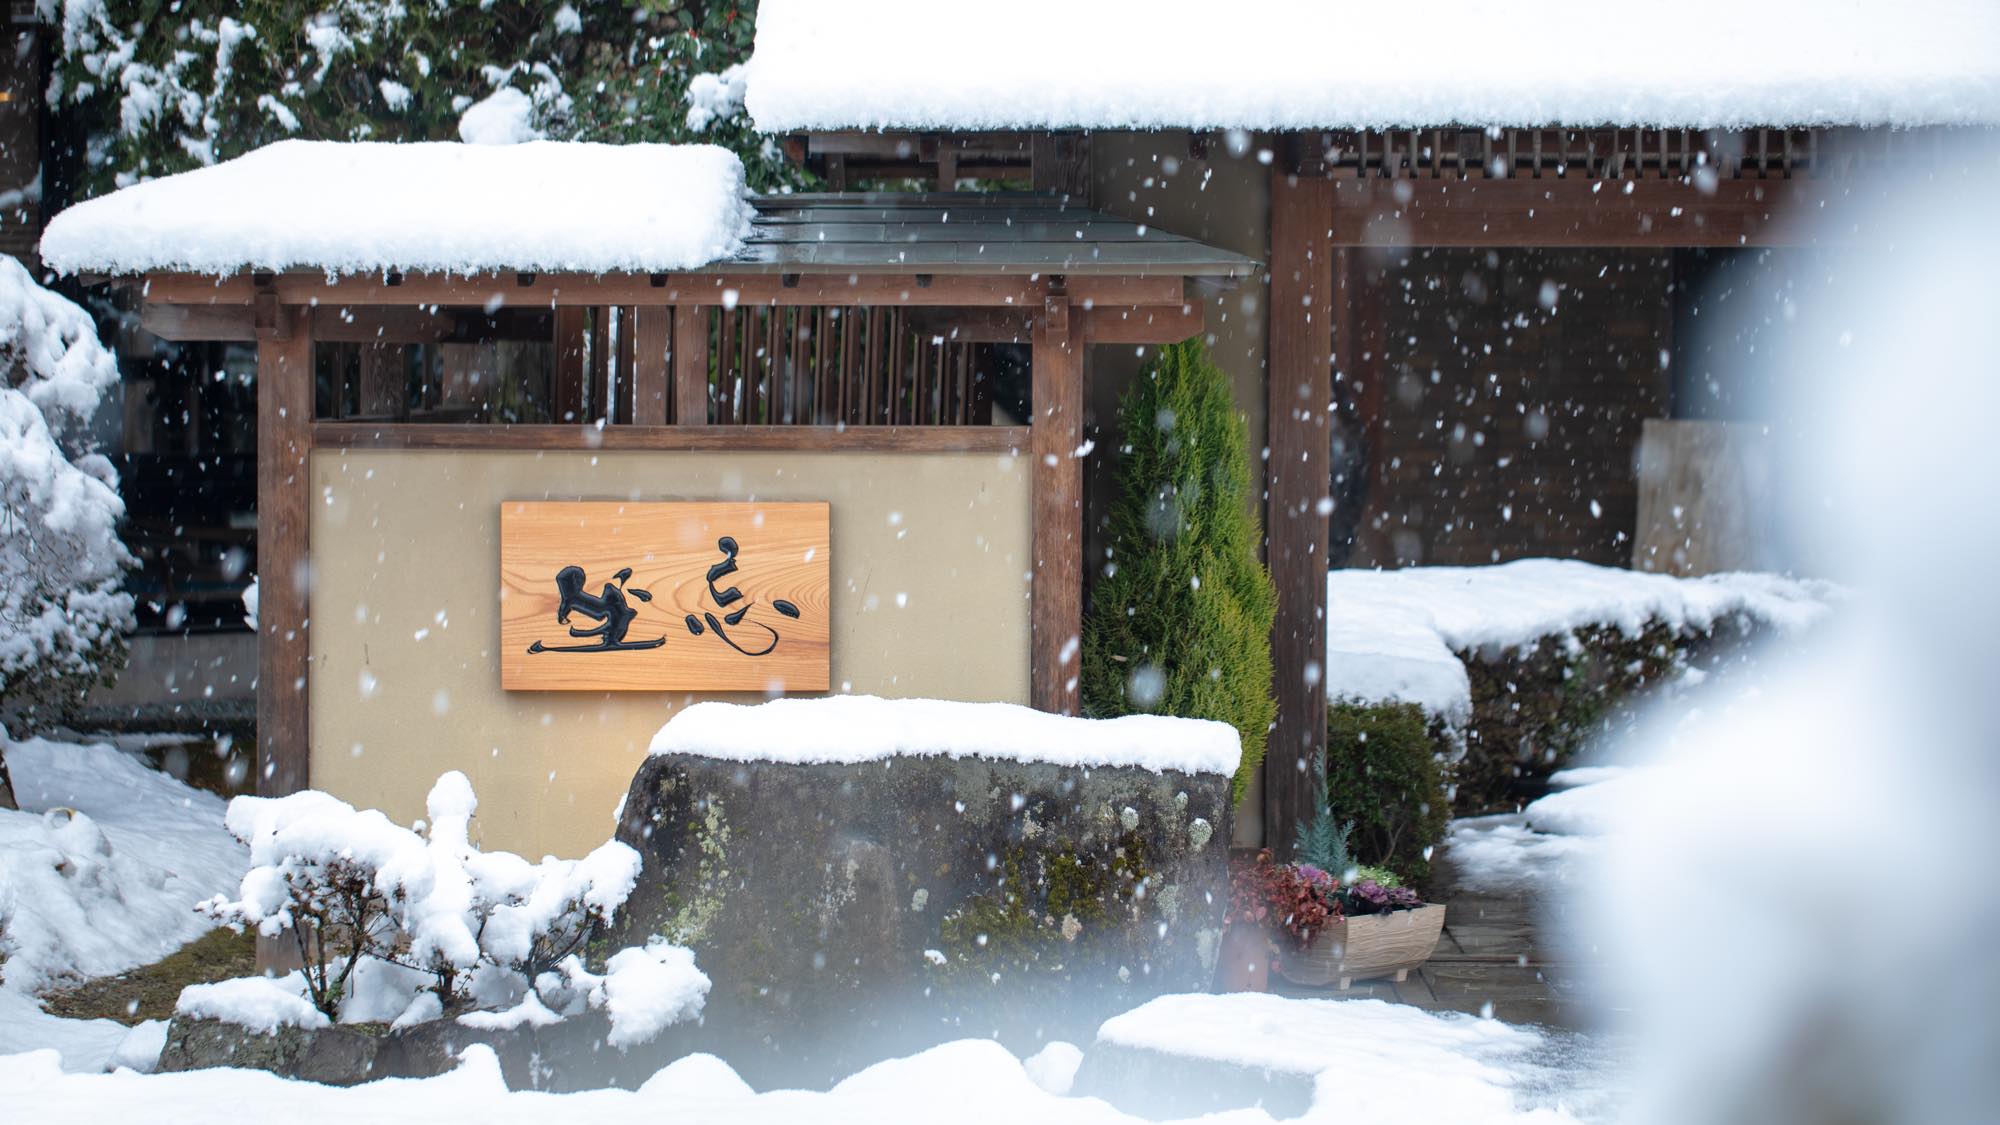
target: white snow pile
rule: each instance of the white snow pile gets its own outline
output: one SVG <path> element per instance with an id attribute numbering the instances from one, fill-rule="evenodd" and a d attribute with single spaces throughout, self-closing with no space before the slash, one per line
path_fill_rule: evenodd
<path id="1" fill-rule="evenodd" d="M 478 145 L 514 145 L 544 139 L 544 134 L 533 126 L 534 100 L 524 91 L 512 86 L 503 86 L 487 97 L 472 104 L 459 117 L 459 136 L 464 143 Z"/>
<path id="2" fill-rule="evenodd" d="M 843 695 L 820 698 L 787 698 L 751 705 L 701 701 L 675 714 L 651 740 L 652 754 L 682 753 L 730 760 L 793 763 L 865 763 L 897 756 L 974 757 L 1075 767 L 1136 767 L 1154 771 L 1234 775 L 1240 758 L 1240 738 L 1232 726 L 1214 721 L 1143 715 L 1096 720 L 1061 716 L 1017 705 Z"/>
<path id="3" fill-rule="evenodd" d="M 285 140 L 223 163 L 128 187 L 68 209 L 49 223 L 40 247 L 44 260 L 58 272 L 119 274 L 170 271 L 225 275 L 244 270 L 321 270 L 329 274 L 413 271 L 466 274 L 488 271 L 655 272 L 696 268 L 738 252 L 752 221 L 741 162 L 732 152 L 713 145 L 603 144 L 543 141 L 509 145 L 362 143 Z"/>
<path id="4" fill-rule="evenodd" d="M 1470 683 L 1460 654 L 1521 649 L 1555 637 L 1575 644 L 1573 634 L 1580 629 L 1610 627 L 1634 637 L 1656 624 L 1677 631 L 1708 629 L 1737 614 L 1782 631 L 1798 630 L 1821 618 L 1838 591 L 1827 583 L 1748 573 L 1679 578 L 1558 559 L 1526 559 L 1488 567 L 1420 567 L 1397 570 L 1334 570 L 1328 574 L 1328 644 L 1326 677 L 1329 699 L 1413 703 L 1453 724 L 1470 717 Z"/>
<path id="5" fill-rule="evenodd" d="M 1457 1013 L 1438 1014 L 1378 1000 L 1303 1000 L 1258 993 L 1166 995 L 1105 1022 L 1098 1031 L 1097 1043 L 1170 1056 L 1315 1077 L 1314 1117 L 1352 1121 L 1484 1122 L 1531 1116 L 1552 1122 L 1572 1119 L 1559 1106 L 1533 1105 L 1544 1096 L 1537 1055 L 1546 1047 L 1545 1037 L 1532 1029 Z"/>
<path id="6" fill-rule="evenodd" d="M 667 945 L 628 948 L 611 956 L 603 975 L 585 968 L 579 953 L 593 926 L 610 920 L 632 890 L 642 862 L 633 848 L 611 840 L 580 860 L 545 859 L 535 864 L 509 852 L 479 850 L 469 838 L 477 801 L 465 775 L 455 771 L 442 775 L 427 798 L 428 823 L 404 829 L 377 810 L 359 810 L 323 792 L 307 791 L 280 798 L 239 797 L 228 806 L 227 826 L 250 847 L 251 866 L 234 901 L 218 896 L 203 909 L 223 921 L 298 942 L 306 967 L 278 980 L 237 980 L 185 989 L 177 1010 L 267 1031 L 279 1026 L 324 1027 L 331 1012 L 347 1023 L 389 1021 L 403 1025 L 457 1010 L 469 1026 L 496 1027 L 546 1023 L 593 1008 L 608 1011 L 613 1045 L 624 1047 L 649 1039 L 666 1026 L 699 1013 L 710 984 L 687 950 Z"/>
<path id="7" fill-rule="evenodd" d="M 116 974 L 156 960 L 213 927 L 194 907 L 238 880 L 245 868 L 246 850 L 223 829 L 224 805 L 219 797 L 191 788 L 109 745 L 60 743 L 39 738 L 15 741 L 0 739 L 21 811 L 0 811 L 0 992 L 26 993 L 68 979 Z"/>
<path id="8" fill-rule="evenodd" d="M 116 530 L 124 511 L 111 462 L 89 450 L 88 425 L 104 391 L 118 382 L 116 359 L 97 337 L 95 325 L 84 309 L 40 286 L 16 259 L 0 254 L 0 695 L 27 692 L 68 679 L 89 678 L 129 625 L 133 601 L 121 588 L 123 569 L 131 560 Z"/>
<path id="9" fill-rule="evenodd" d="M 1449 125 L 1729 127 L 1733 126 L 2000 124 L 2000 7 L 1980 0 L 1917 0 L 1829 5 L 1808 0 L 1627 0 L 1610 4 L 1584 0 L 1432 0 L 1415 13 L 1405 6 L 1321 0 L 1246 0 L 1229 6 L 1226 20 L 1203 0 L 1016 0 L 1003 8 L 919 0 L 763 0 L 745 100 L 760 132 L 843 129 L 1199 128 L 1265 130 Z M 1671 67 L 1636 66 L 1610 43 L 1629 43 Z M 977 44 L 977 51 L 940 49 L 940 44 Z"/>
<path id="10" fill-rule="evenodd" d="M 469 1047 L 456 1071 L 428 1079 L 390 1079 L 342 1088 L 284 1079 L 260 1070 L 222 1068 L 161 1075 L 62 1073 L 49 1051 L 0 1058 L 0 1086 L 20 1120 L 142 1120 L 170 1125 L 214 1121 L 221 1106 L 252 1115 L 277 1111 L 298 1120 L 353 1120 L 390 1125 L 431 1125 L 440 1120 L 476 1120 L 485 1125 L 539 1125 L 552 1120 L 586 1120 L 603 1125 L 648 1125 L 661 1121 L 730 1122 L 734 1125 L 795 1125 L 800 1122 L 912 1125 L 949 1121 L 963 1125 L 1137 1125 L 1141 1121 L 1096 1098 L 1060 1096 L 1042 1084 L 1063 1082 L 1074 1068 L 1074 1048 L 1022 1062 L 993 1040 L 965 1039 L 871 1066 L 824 1092 L 800 1090 L 755 1091 L 724 1062 L 700 1053 L 676 1060 L 634 1090 L 607 1089 L 565 1094 L 507 1090 L 497 1057 L 488 1045 Z M 1296 1056 L 1323 1051 L 1324 1071 L 1304 1123 L 1368 1121 L 1383 1125 L 1502 1122 L 1556 1125 L 1577 1119 L 1547 1095 L 1532 1092 L 1548 1077 L 1532 1054 L 1544 1040 L 1538 1032 L 1465 1017 L 1441 1017 L 1371 1001 L 1305 1001 L 1266 996 L 1175 997 L 1228 1010 L 1231 1019 L 1204 1036 L 1196 1024 L 1160 1032 L 1223 1044 L 1226 1030 L 1254 1031 L 1256 1042 Z M 1253 1108 L 1202 1120 L 1269 1125 L 1269 1113 Z M 1139 1022 L 1154 1023 L 1182 1012 L 1148 1007 Z"/>

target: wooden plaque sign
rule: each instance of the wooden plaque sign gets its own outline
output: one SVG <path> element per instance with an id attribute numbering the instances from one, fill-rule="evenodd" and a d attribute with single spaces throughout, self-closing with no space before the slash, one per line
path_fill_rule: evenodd
<path id="1" fill-rule="evenodd" d="M 506 502 L 501 511 L 501 678 L 505 690 L 586 691 L 814 692 L 829 689 L 829 506 L 825 503 L 746 503 Z"/>

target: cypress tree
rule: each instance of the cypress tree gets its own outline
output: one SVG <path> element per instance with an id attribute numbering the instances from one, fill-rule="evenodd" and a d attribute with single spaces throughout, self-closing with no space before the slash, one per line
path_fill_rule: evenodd
<path id="1" fill-rule="evenodd" d="M 1084 627 L 1081 693 L 1084 712 L 1097 717 L 1149 712 L 1219 720 L 1237 727 L 1243 755 L 1231 795 L 1237 800 L 1262 758 L 1275 709 L 1269 640 L 1275 609 L 1275 592 L 1257 556 L 1258 526 L 1249 507 L 1251 497 L 1246 425 L 1235 411 L 1227 379 L 1198 340 L 1165 347 L 1125 394 L 1120 405 L 1119 495 L 1110 520 L 1110 551 Z"/>

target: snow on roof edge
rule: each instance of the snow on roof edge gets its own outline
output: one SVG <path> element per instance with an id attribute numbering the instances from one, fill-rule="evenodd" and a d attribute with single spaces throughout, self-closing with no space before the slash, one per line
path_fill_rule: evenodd
<path id="1" fill-rule="evenodd" d="M 243 271 L 323 270 L 329 274 L 428 272 L 464 275 L 486 272 L 659 272 L 697 268 L 739 253 L 753 217 L 740 158 L 715 145 L 622 145 L 541 141 L 503 147 L 439 142 L 398 143 L 285 140 L 218 164 L 134 185 L 70 207 L 49 221 L 39 246 L 44 262 L 56 272 L 125 275 L 159 271 L 225 276 Z"/>
<path id="2" fill-rule="evenodd" d="M 746 68 L 746 106 L 760 132 L 854 129 L 1298 129 L 1523 126 L 1697 128 L 2000 125 L 2000 7 L 1957 0 L 1857 3 L 1832 10 L 1807 0 L 1744 5 L 1733 0 L 1526 0 L 1502 6 L 1482 0 L 1433 0 L 1415 36 L 1407 8 L 1320 0 L 1241 0 L 1227 22 L 1197 0 L 1011 0 L 998 20 L 989 8 L 938 6 L 925 0 L 765 0 L 759 11 L 756 49 Z M 1605 48 L 1620 42 L 1672 66 L 1635 65 L 1632 51 Z M 974 40 L 978 53 L 938 49 L 939 44 Z"/>
<path id="3" fill-rule="evenodd" d="M 1240 740 L 1235 728 L 1221 722 L 1150 715 L 1087 719 L 1057 715 L 1013 704 L 840 695 L 814 698 L 780 698 L 756 705 L 701 701 L 675 714 L 652 739 L 649 754 L 681 753 L 733 761 L 767 761 L 790 764 L 858 764 L 901 756 L 978 757 L 1005 761 L 1099 768 L 1137 767 L 1157 772 L 1207 773 L 1233 777 L 1241 758 Z"/>

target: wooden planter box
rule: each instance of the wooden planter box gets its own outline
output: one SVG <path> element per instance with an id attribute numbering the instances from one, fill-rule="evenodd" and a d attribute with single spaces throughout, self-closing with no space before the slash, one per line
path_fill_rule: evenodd
<path id="1" fill-rule="evenodd" d="M 1345 918 L 1318 932 L 1311 945 L 1301 950 L 1282 942 L 1277 967 L 1280 974 L 1293 983 L 1311 986 L 1335 985 L 1346 990 L 1353 981 L 1392 976 L 1398 982 L 1406 979 L 1408 970 L 1428 961 L 1440 936 L 1446 909 L 1443 904 L 1429 904 L 1410 910 Z"/>

